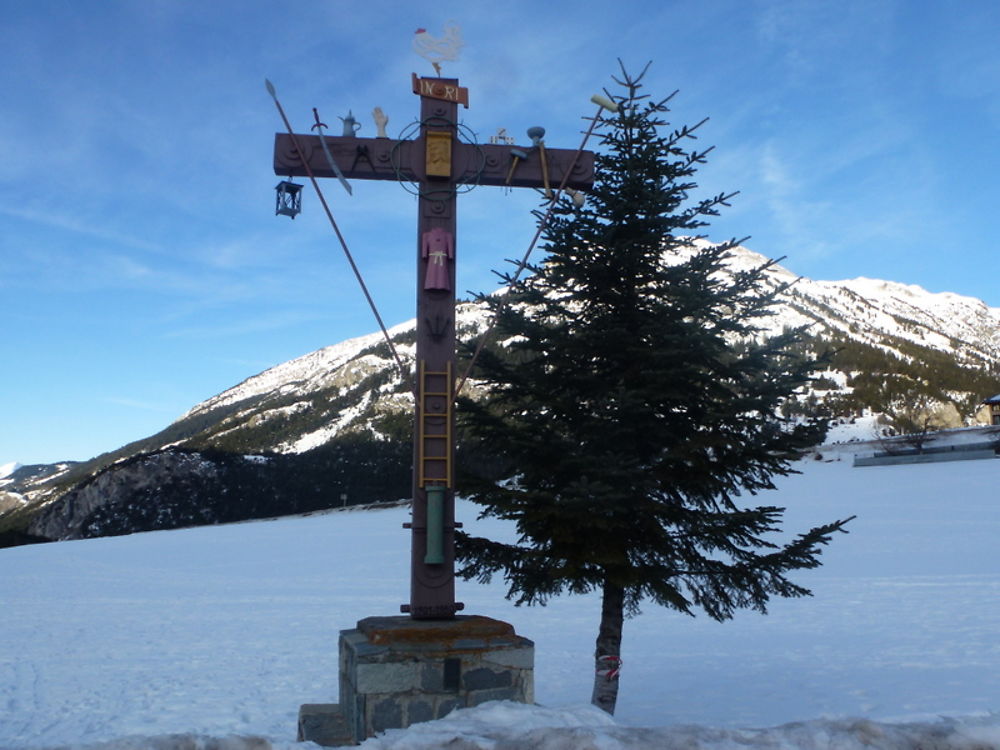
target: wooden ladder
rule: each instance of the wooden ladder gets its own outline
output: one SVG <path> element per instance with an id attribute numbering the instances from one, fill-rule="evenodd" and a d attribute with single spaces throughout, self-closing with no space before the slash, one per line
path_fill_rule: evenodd
<path id="1" fill-rule="evenodd" d="M 423 488 L 431 484 L 450 488 L 452 484 L 452 433 L 453 383 L 452 364 L 449 360 L 445 371 L 426 370 L 425 361 L 421 360 L 419 366 L 419 414 L 418 485 Z"/>

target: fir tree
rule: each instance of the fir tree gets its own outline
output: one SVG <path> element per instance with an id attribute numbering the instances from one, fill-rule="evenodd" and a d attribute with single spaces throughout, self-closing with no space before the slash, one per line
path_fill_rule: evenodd
<path id="1" fill-rule="evenodd" d="M 461 400 L 462 423 L 479 448 L 503 463 L 503 477 L 469 474 L 461 481 L 459 491 L 483 507 L 483 514 L 515 521 L 519 539 L 511 544 L 460 534 L 458 553 L 464 577 L 485 580 L 502 573 L 517 603 L 536 604 L 563 593 L 602 592 L 603 604 L 596 649 L 593 703 L 613 714 L 616 702 L 623 622 L 645 599 L 690 614 L 700 610 L 721 621 L 743 607 L 765 612 L 770 596 L 795 597 L 810 594 L 785 576 L 791 571 L 819 566 L 820 549 L 847 521 L 837 521 L 811 530 L 782 545 L 767 539 L 780 529 L 783 508 L 740 506 L 740 495 L 773 488 L 772 477 L 792 473 L 790 462 L 822 436 L 825 424 L 784 422 L 777 414 L 783 401 L 807 383 L 816 363 L 792 352 L 798 330 L 768 340 L 758 335 L 759 321 L 769 313 L 777 290 L 764 286 L 765 267 L 728 271 L 726 264 L 736 240 L 716 246 L 692 238 L 731 196 L 725 194 L 688 204 L 694 173 L 707 154 L 685 148 L 697 126 L 665 133 L 669 98 L 656 102 L 639 93 L 641 76 L 631 77 L 623 70 L 618 112 L 602 117 L 602 147 L 597 158 L 598 179 L 583 208 L 561 201 L 543 232 L 546 256 L 523 280 L 505 275 L 506 297 L 481 296 L 493 311 L 502 347 L 482 352 L 476 375 L 487 396 L 481 401 Z"/>

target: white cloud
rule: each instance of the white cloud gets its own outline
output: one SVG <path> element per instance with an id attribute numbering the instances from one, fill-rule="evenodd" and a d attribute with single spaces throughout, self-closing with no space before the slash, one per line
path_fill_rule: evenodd
<path id="1" fill-rule="evenodd" d="M 107 396 L 102 399 L 104 402 L 132 409 L 157 412 L 173 412 L 173 407 L 169 408 L 160 403 L 156 402 L 128 397 L 114 396 Z"/>
<path id="2" fill-rule="evenodd" d="M 227 338 L 278 330 L 294 327 L 306 322 L 318 320 L 323 317 L 318 313 L 302 311 L 284 310 L 265 315 L 249 316 L 234 321 L 223 323 L 208 323 L 174 330 L 167 334 L 165 338 L 178 339 L 204 339 Z"/>
<path id="3" fill-rule="evenodd" d="M 110 222 L 89 221 L 89 219 L 67 213 L 53 212 L 51 204 L 43 208 L 0 206 L 0 214 L 29 223 L 61 230 L 137 249 L 155 251 L 160 249 L 162 245 L 135 234 L 121 232 L 107 226 Z"/>
<path id="4" fill-rule="evenodd" d="M 766 204 L 782 238 L 787 246 L 795 248 L 797 255 L 822 256 L 830 250 L 827 238 L 828 215 L 831 207 L 826 201 L 809 200 L 800 175 L 793 174 L 791 165 L 779 151 L 778 147 L 772 143 L 763 148 L 759 163 Z"/>

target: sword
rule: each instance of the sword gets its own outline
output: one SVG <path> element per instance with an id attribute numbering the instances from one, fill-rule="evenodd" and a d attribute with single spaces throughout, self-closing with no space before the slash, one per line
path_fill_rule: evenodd
<path id="1" fill-rule="evenodd" d="M 317 130 L 322 148 L 325 154 L 327 160 L 331 168 L 349 195 L 352 195 L 352 189 L 349 183 L 344 176 L 341 170 L 333 158 L 328 148 L 323 130 L 327 126 L 321 122 L 316 108 L 313 108 L 314 115 L 316 123 L 311 128 Z"/>

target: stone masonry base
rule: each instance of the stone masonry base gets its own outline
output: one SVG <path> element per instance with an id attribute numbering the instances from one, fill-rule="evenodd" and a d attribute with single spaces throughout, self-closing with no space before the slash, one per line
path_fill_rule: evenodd
<path id="1" fill-rule="evenodd" d="M 312 741 L 325 746 L 353 745 L 381 731 L 443 717 L 456 708 L 471 707 L 490 700 L 509 700 L 530 703 L 534 700 L 533 681 L 534 643 L 516 634 L 510 624 L 480 616 L 459 616 L 451 620 L 418 620 L 403 616 L 365 618 L 353 630 L 341 630 L 339 644 L 340 704 L 303 704 L 299 716 L 299 741 Z"/>

